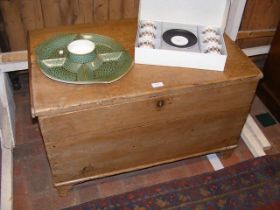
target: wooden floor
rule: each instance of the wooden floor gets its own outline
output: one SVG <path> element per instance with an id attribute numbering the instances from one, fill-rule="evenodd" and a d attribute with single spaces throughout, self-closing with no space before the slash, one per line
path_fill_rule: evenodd
<path id="1" fill-rule="evenodd" d="M 21 90 L 15 91 L 16 113 L 16 147 L 14 151 L 14 210 L 51 210 L 63 208 L 95 199 L 134 190 L 139 188 L 180 178 L 193 176 L 214 170 L 205 156 L 186 160 L 134 172 L 119 175 L 88 182 L 75 186 L 68 196 L 60 198 L 53 187 L 49 167 L 37 121 L 31 118 L 27 76 L 23 74 L 20 78 L 22 86 Z M 225 167 L 253 158 L 253 157 L 241 139 L 238 149 L 233 152 L 232 156 L 226 159 L 220 159 Z M 267 154 L 272 154 L 279 153 L 280 149 L 280 125 L 276 124 L 262 129 L 273 146 L 271 150 L 267 151 Z M 268 111 L 257 98 L 254 101 L 251 113 L 254 115 L 263 113 Z"/>

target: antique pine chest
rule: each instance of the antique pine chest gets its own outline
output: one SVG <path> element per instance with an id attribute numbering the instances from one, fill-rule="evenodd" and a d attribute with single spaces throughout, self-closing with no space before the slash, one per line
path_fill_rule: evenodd
<path id="1" fill-rule="evenodd" d="M 170 162 L 186 158 L 235 148 L 239 140 L 241 131 L 246 119 L 258 82 L 263 75 L 254 65 L 229 38 L 225 37 L 228 54 L 228 59 L 224 72 L 217 72 L 184 68 L 152 66 L 135 64 L 132 70 L 121 79 L 110 84 L 82 85 L 67 84 L 51 80 L 42 74 L 37 64 L 34 49 L 41 42 L 60 33 L 77 32 L 102 34 L 111 37 L 123 45 L 133 57 L 136 28 L 136 20 L 129 20 L 103 24 L 68 26 L 34 31 L 29 34 L 29 53 L 30 87 L 32 110 L 33 117 L 38 117 L 43 138 L 52 173 L 54 184 L 61 192 L 75 184 L 89 180 Z M 164 87 L 153 88 L 152 83 L 162 82 Z"/>

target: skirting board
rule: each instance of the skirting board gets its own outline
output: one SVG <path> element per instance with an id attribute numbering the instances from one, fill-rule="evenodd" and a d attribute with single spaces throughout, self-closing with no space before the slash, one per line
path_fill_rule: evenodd
<path id="1" fill-rule="evenodd" d="M 248 115 L 247 120 L 245 125 L 248 125 L 249 127 L 255 135 L 257 138 L 257 140 L 264 150 L 268 150 L 271 149 L 271 145 L 268 140 L 263 133 L 256 123 L 254 119 L 253 119 L 251 115 Z"/>
<path id="2" fill-rule="evenodd" d="M 210 162 L 215 171 L 219 170 L 224 168 L 224 167 L 218 156 L 215 154 L 210 154 L 206 156 Z"/>
<path id="3" fill-rule="evenodd" d="M 0 109 L 1 109 L 0 128 L 2 129 L 2 133 L 3 137 L 1 144 L 5 146 L 3 147 L 9 148 L 13 148 L 15 144 L 14 138 L 15 124 L 15 108 L 12 91 L 8 81 L 8 75 L 5 73 L 1 72 L 1 68 L 0 70 L 0 104 L 1 102 Z"/>
<path id="4" fill-rule="evenodd" d="M 264 45 L 266 46 L 262 46 L 250 48 L 242 49 L 243 52 L 248 56 L 253 56 L 265 54 L 268 54 L 271 46 L 269 45 Z"/>
<path id="5" fill-rule="evenodd" d="M 247 124 L 245 124 L 242 131 L 241 136 L 243 140 L 249 149 L 251 153 L 252 153 L 254 157 L 259 157 L 264 156 L 266 155 L 258 141 L 256 140 L 257 138 L 253 133 Z"/>
<path id="6" fill-rule="evenodd" d="M 28 69 L 28 62 L 26 61 L 20 61 L 22 62 L 7 63 L 1 64 L 1 67 L 0 67 L 2 70 L 2 72 L 6 73 L 8 72 L 19 71 Z"/>
<path id="7" fill-rule="evenodd" d="M 13 174 L 13 164 L 12 149 L 8 149 L 4 147 L 0 148 L 2 149 L 1 176 L 1 204 L 0 209 L 3 210 L 12 210 L 13 208 L 13 196 L 12 198 L 13 192 L 13 178 L 12 180 Z M 2 133 L 0 129 L 0 135 L 1 141 L 3 140 L 2 137 Z"/>

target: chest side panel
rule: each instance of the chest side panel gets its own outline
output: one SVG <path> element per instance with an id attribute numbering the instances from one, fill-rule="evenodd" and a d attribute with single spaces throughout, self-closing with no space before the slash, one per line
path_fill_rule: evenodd
<path id="1" fill-rule="evenodd" d="M 209 152 L 220 151 L 237 145 L 241 130 L 246 119 L 255 90 L 257 81 L 250 81 L 221 86 L 212 86 L 208 88 L 187 90 L 183 93 L 177 95 L 153 96 L 148 100 L 108 106 L 102 108 L 83 110 L 61 115 L 39 118 L 48 156 L 54 177 L 55 183 L 66 183 L 70 181 L 77 182 L 127 171 L 176 160 Z"/>

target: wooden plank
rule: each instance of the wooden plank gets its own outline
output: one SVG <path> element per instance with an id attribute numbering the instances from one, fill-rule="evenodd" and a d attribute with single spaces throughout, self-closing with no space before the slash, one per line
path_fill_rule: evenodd
<path id="1" fill-rule="evenodd" d="M 279 69 L 280 63 L 280 55 L 279 57 L 280 49 L 280 21 L 279 24 L 276 34 L 272 43 L 270 52 L 269 53 L 265 64 L 263 70 L 265 76 L 261 83 L 259 90 L 259 94 L 261 98 L 264 103 L 268 108 L 273 115 L 278 119 L 278 122 L 280 122 L 280 73 Z"/>
<path id="2" fill-rule="evenodd" d="M 193 157 L 193 155 L 189 156 L 185 156 L 177 158 L 171 159 L 149 164 L 143 164 L 138 166 L 125 169 L 116 169 L 115 171 L 111 172 L 107 172 L 102 174 L 96 175 L 90 175 L 86 177 L 77 177 L 72 179 L 72 180 L 57 182 L 55 182 L 59 180 L 55 177 L 52 178 L 56 181 L 54 181 L 54 185 L 57 189 L 59 194 L 62 187 L 62 191 L 61 196 L 66 196 L 64 195 L 68 193 L 69 189 L 73 188 L 74 184 L 76 184 L 95 179 L 103 177 L 110 176 L 127 172 L 138 170 L 155 166 L 163 164 L 170 163 L 181 160 Z M 217 152 L 223 152 L 227 150 L 236 148 L 236 146 L 231 146 L 233 147 L 227 147 L 221 148 L 217 150 L 217 149 L 211 151 L 199 153 L 196 154 L 196 156 L 200 156 L 204 155 L 208 153 Z M 87 170 L 87 166 L 85 169 Z"/>
<path id="3" fill-rule="evenodd" d="M 72 24 L 91 23 L 93 20 L 93 0 L 59 0 L 61 1 L 55 0 L 50 0 L 42 2 L 43 13 L 44 15 L 45 25 L 46 27 L 50 26 L 54 26 L 66 24 L 70 25 Z M 54 4 L 56 8 L 52 9 L 53 5 L 51 4 Z M 53 17 L 48 17 L 50 15 Z"/>
<path id="4" fill-rule="evenodd" d="M 3 147 L 12 149 L 14 147 L 15 143 L 14 133 L 15 127 L 14 121 L 15 111 L 14 102 L 12 97 L 11 90 L 8 89 L 11 88 L 7 83 L 8 79 L 8 75 L 7 74 L 2 72 L 0 68 L 0 84 L 1 110 L 1 114 L 2 112 L 1 119 L 1 127 L 3 138 L 2 145 Z"/>
<path id="5" fill-rule="evenodd" d="M 57 140 L 53 138 L 51 133 L 46 130 L 49 126 L 53 127 L 57 127 L 66 122 L 64 120 L 51 124 L 43 119 L 39 120 L 47 150 L 48 156 L 56 182 L 68 181 L 74 179 L 85 178 L 89 176 L 101 177 L 108 173 L 118 173 L 119 170 L 131 170 L 140 167 L 144 168 L 152 164 L 156 165 L 165 161 L 170 162 L 173 160 L 207 153 L 215 151 L 220 151 L 237 146 L 238 136 L 242 125 L 240 119 L 233 124 L 229 122 L 236 113 L 230 111 L 217 116 L 216 112 L 210 112 L 206 119 L 205 115 L 195 116 L 195 114 L 190 118 L 179 119 L 172 121 L 160 121 L 112 131 L 106 127 L 106 133 L 95 134 L 91 131 L 81 134 L 67 136 L 67 142 L 65 138 Z M 95 124 L 93 118 L 91 123 L 86 125 L 93 128 Z M 226 130 L 229 132 L 220 132 L 220 130 Z M 70 130 L 77 130 L 76 126 Z M 111 122 L 114 119 L 109 118 Z M 78 123 L 83 123 L 82 120 Z"/>
<path id="6" fill-rule="evenodd" d="M 0 15 L 1 13 L 0 20 L 0 46 L 1 52 L 5 52 L 10 51 L 9 40 L 9 38 L 8 38 L 4 24 L 3 16 L 1 10 L 0 11 Z M 1 6 L 1 2 L 0 4 Z"/>
<path id="7" fill-rule="evenodd" d="M 78 0 L 71 0 L 73 1 L 67 0 L 61 0 L 57 2 L 58 7 L 57 14 L 57 24 L 60 25 L 68 25 L 78 23 L 82 23 L 83 21 L 83 16 L 84 15 L 80 14 L 79 8 L 79 4 Z M 45 13 L 45 8 L 43 10 Z"/>
<path id="8" fill-rule="evenodd" d="M 2 146 L 2 150 L 1 175 L 1 209 L 6 210 L 12 210 L 13 208 L 13 180 L 13 162 L 12 151 L 11 149 L 7 149 L 3 147 Z"/>
<path id="9" fill-rule="evenodd" d="M 123 7 L 122 2 L 124 1 L 120 0 L 109 0 L 109 19 L 112 20 L 117 20 L 121 19 L 123 14 L 121 13 L 123 13 L 122 9 Z"/>
<path id="10" fill-rule="evenodd" d="M 221 94 L 219 88 L 209 88 L 202 90 L 195 89 L 195 92 L 189 92 L 173 95 L 166 95 L 156 98 L 147 99 L 143 101 L 133 101 L 133 97 L 129 103 L 128 103 L 111 106 L 107 106 L 107 110 L 102 107 L 99 109 L 90 109 L 82 110 L 68 114 L 56 116 L 44 120 L 45 124 L 50 125 L 44 129 L 47 133 L 52 135 L 52 141 L 58 141 L 66 138 L 69 136 L 79 135 L 81 136 L 87 133 L 102 134 L 106 134 L 108 130 L 112 131 L 126 129 L 137 126 L 144 126 L 148 124 L 154 124 L 163 121 L 172 121 L 184 118 L 189 120 L 191 122 L 196 120 L 201 115 L 213 112 L 222 112 L 224 114 L 230 111 L 235 112 L 236 118 L 246 111 L 242 108 L 234 110 L 236 103 L 241 103 L 241 101 L 237 102 L 236 98 L 243 98 L 241 107 L 247 107 L 251 102 L 250 93 L 247 91 L 252 88 L 252 84 L 237 84 L 233 93 L 232 86 L 224 87 Z M 162 109 L 156 104 L 160 101 L 163 101 L 164 105 Z M 58 126 L 49 126 L 59 121 L 64 121 Z M 72 119 L 83 119 L 83 124 L 78 121 Z M 68 141 L 62 144 L 70 144 L 72 143 L 69 138 Z M 98 123 L 94 123 L 92 119 L 98 119 Z M 193 104 L 201 104 L 198 106 L 193 107 Z M 193 113 L 200 113 L 196 116 L 193 116 Z M 217 117 L 223 114 L 216 113 Z M 211 96 L 207 96 L 209 92 L 211 92 Z M 89 127 L 84 125 L 94 125 Z M 106 123 L 106 129 L 103 128 Z M 134 113 L 136 109 L 138 113 Z M 69 130 L 69 127 L 74 129 Z"/>
<path id="11" fill-rule="evenodd" d="M 139 0 L 123 0 L 123 17 L 126 18 L 136 18 L 138 16 L 139 4 Z"/>
<path id="12" fill-rule="evenodd" d="M 250 56 L 254 56 L 259 55 L 268 54 L 268 53 L 270 49 L 270 45 L 265 45 L 267 46 L 263 46 L 248 48 L 246 48 L 242 50 L 245 54 L 245 55 Z"/>
<path id="13" fill-rule="evenodd" d="M 278 0 L 271 0 L 267 1 L 259 0 L 247 0 L 247 2 L 244 13 L 242 21 L 240 28 L 240 30 L 245 30 L 268 29 L 273 29 L 277 28 L 278 22 L 280 18 L 280 1 Z"/>
<path id="14" fill-rule="evenodd" d="M 41 8 L 41 1 L 39 0 L 20 0 L 20 12 L 21 18 L 26 32 L 27 31 L 35 29 L 42 28 L 43 28 L 44 24 L 42 11 Z"/>
<path id="15" fill-rule="evenodd" d="M 271 45 L 272 39 L 274 38 L 270 37 L 258 37 L 260 38 L 249 39 L 245 39 L 237 40 L 237 44 L 238 44 L 240 48 L 244 49 L 245 48 L 253 48 L 261 46 Z"/>
<path id="16" fill-rule="evenodd" d="M 13 72 L 14 71 L 18 71 L 27 70 L 28 68 L 28 62 L 26 61 L 21 61 L 23 62 L 18 62 L 10 63 L 0 64 L 0 68 L 1 68 L 3 73 Z"/>
<path id="17" fill-rule="evenodd" d="M 240 28 L 241 31 L 262 30 L 265 29 L 276 29 L 279 21 L 280 19 L 280 1 L 278 0 L 271 0 L 267 1 L 259 0 L 248 0 L 245 9 L 242 21 Z M 248 48 L 260 46 L 265 45 L 270 45 L 272 41 L 272 37 L 259 37 L 259 38 L 238 40 L 238 45 L 242 48 Z"/>
<path id="18" fill-rule="evenodd" d="M 12 210 L 13 208 L 13 162 L 12 149 L 8 149 L 4 147 L 2 147 L 2 152 L 1 171 L 1 204 L 0 206 L 1 210 Z M 1 129 L 0 132 L 0 137 L 2 141 L 3 136 L 1 136 Z"/>
<path id="19" fill-rule="evenodd" d="M 71 20 L 67 23 L 70 24 L 80 24 L 84 23 L 84 16 L 83 12 L 84 12 L 81 7 L 82 4 L 80 3 L 83 1 L 77 0 L 72 0 L 67 2 L 69 2 L 69 9 L 66 10 L 64 7 L 61 7 L 61 11 L 64 11 L 64 13 L 68 13 L 68 20 Z M 66 20 L 62 19 L 64 23 L 64 21 Z M 91 9 L 90 7 L 89 9 Z"/>
<path id="20" fill-rule="evenodd" d="M 243 31 L 239 31 L 237 35 L 237 39 L 250 39 L 254 38 L 269 37 L 273 37 L 275 34 L 276 30 L 274 29 L 263 29 L 261 30 L 255 30 Z"/>
<path id="21" fill-rule="evenodd" d="M 243 128 L 241 135 L 242 138 L 245 143 L 254 157 L 259 157 L 264 156 L 266 155 L 258 141 L 257 142 L 256 137 L 252 132 L 249 127 L 245 125 Z"/>
<path id="22" fill-rule="evenodd" d="M 2 136 L 2 131 L 4 128 L 4 117 L 3 117 L 5 113 L 6 101 L 4 102 L 5 99 L 4 99 L 2 95 L 3 93 L 3 91 L 5 91 L 3 86 L 4 85 L 0 84 L 0 95 L 1 93 L 0 98 L 0 117 L 1 115 L 0 122 L 0 126 L 1 134 Z M 0 142 L 1 144 L 2 142 L 0 140 Z M 0 139 L 2 140 L 3 138 Z M 1 78 L 0 80 L 1 82 Z"/>
<path id="23" fill-rule="evenodd" d="M 60 0 L 58 3 L 59 7 L 59 11 L 61 18 L 61 25 L 64 24 L 69 25 L 74 23 L 78 17 L 78 15 L 74 13 L 76 12 L 77 14 L 78 12 L 74 10 L 78 10 L 77 0 L 70 1 L 68 0 Z M 75 9 L 76 7 L 77 9 Z"/>
<path id="24" fill-rule="evenodd" d="M 9 114 L 8 115 L 10 123 L 12 130 L 11 129 L 12 135 L 13 140 L 14 142 L 15 133 L 15 106 L 13 90 L 12 84 L 10 79 L 8 75 L 9 74 L 5 74 L 6 78 L 6 89 L 8 104 L 8 110 Z M 11 149 L 14 145 L 14 143 L 13 141 L 12 143 L 12 147 L 10 147 Z"/>
<path id="25" fill-rule="evenodd" d="M 109 16 L 109 4 L 108 0 L 94 0 L 94 20 L 99 21 L 103 21 L 108 20 Z"/>
<path id="26" fill-rule="evenodd" d="M 28 60 L 27 51 L 25 50 L 23 51 L 18 51 L 6 53 L 0 53 L 0 64 L 2 63 L 6 63 L 17 62 L 26 61 Z"/>
<path id="27" fill-rule="evenodd" d="M 9 45 L 10 43 L 11 50 L 21 50 L 26 49 L 26 36 L 24 26 L 21 19 L 20 14 L 20 8 L 19 1 L 17 0 L 11 0 L 9 1 L 0 1 L 0 5 L 2 14 L 3 15 L 4 23 L 9 40 Z"/>
<path id="28" fill-rule="evenodd" d="M 51 27 L 55 26 L 62 25 L 63 21 L 62 19 L 63 15 L 61 12 L 61 9 L 60 0 L 43 0 L 45 1 L 41 1 L 42 10 L 44 22 L 44 26 L 47 27 Z M 61 0 L 62 2 L 64 1 L 62 0 Z"/>
<path id="29" fill-rule="evenodd" d="M 257 138 L 257 140 L 260 144 L 264 150 L 268 150 L 271 149 L 271 145 L 268 140 L 263 133 L 256 123 L 254 119 L 253 119 L 251 115 L 248 115 L 247 119 L 246 124 L 253 132 L 254 134 Z"/>
<path id="30" fill-rule="evenodd" d="M 83 23 L 92 23 L 94 19 L 93 14 L 94 8 L 94 4 L 93 0 L 79 0 L 79 4 L 80 12 L 83 16 Z"/>

